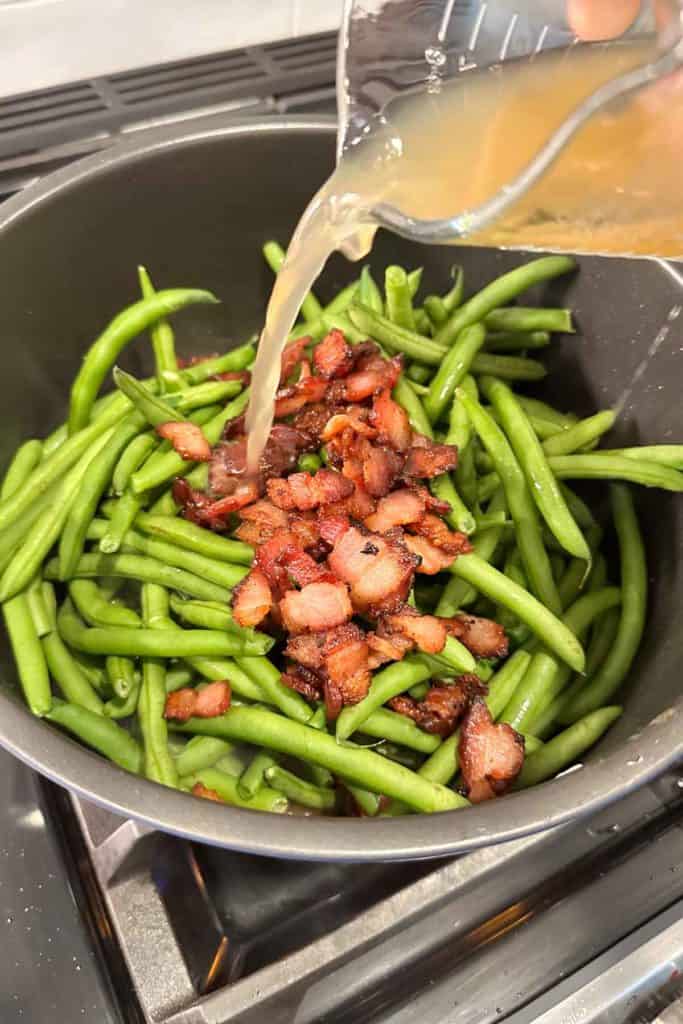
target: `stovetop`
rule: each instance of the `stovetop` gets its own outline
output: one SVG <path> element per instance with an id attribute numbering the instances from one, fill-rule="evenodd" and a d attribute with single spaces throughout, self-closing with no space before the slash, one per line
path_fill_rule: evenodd
<path id="1" fill-rule="evenodd" d="M 683 772 L 670 774 L 591 819 L 452 860 L 386 865 L 306 864 L 265 859 L 204 847 L 151 831 L 73 798 L 0 751 L 0 925 L 0 1024 L 72 1024 L 81 1020 L 103 1024 L 354 1024 L 533 1024 L 682 1024 L 683 918 Z M 66 161 L 156 123 L 208 114 L 334 111 L 334 37 L 328 34 L 166 65 L 3 100 L 0 121 L 0 198 Z"/>

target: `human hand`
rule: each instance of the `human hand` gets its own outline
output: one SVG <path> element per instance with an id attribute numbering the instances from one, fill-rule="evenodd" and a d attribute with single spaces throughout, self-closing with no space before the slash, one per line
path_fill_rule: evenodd
<path id="1" fill-rule="evenodd" d="M 567 0 L 567 15 L 570 26 L 579 38 L 585 41 L 605 40 L 621 36 L 629 27 L 637 16 L 640 6 L 640 0 Z"/>

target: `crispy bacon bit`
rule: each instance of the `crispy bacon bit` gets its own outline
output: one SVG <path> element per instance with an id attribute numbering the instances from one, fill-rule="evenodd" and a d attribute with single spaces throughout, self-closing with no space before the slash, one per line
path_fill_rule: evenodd
<path id="1" fill-rule="evenodd" d="M 418 702 L 407 696 L 400 696 L 392 699 L 389 703 L 393 711 L 411 717 L 423 730 L 446 737 L 453 732 L 473 699 L 485 695 L 487 687 L 475 676 L 463 675 L 452 685 L 439 685 L 431 686 L 423 701 Z"/>
<path id="2" fill-rule="evenodd" d="M 321 433 L 321 441 L 328 442 L 345 431 L 350 430 L 364 437 L 373 438 L 377 437 L 377 431 L 368 422 L 369 411 L 361 407 L 350 406 L 342 412 L 337 413 L 329 419 Z"/>
<path id="3" fill-rule="evenodd" d="M 318 374 L 326 380 L 346 376 L 353 364 L 353 353 L 342 332 L 334 328 L 315 348 L 313 354 L 313 364 Z"/>
<path id="4" fill-rule="evenodd" d="M 353 526 L 343 534 L 336 543 L 328 559 L 329 565 L 335 575 L 350 585 L 353 604 L 357 611 L 363 612 L 373 608 L 393 608 L 405 601 L 409 591 L 416 562 L 406 549 L 399 537 L 362 532 Z"/>
<path id="5" fill-rule="evenodd" d="M 431 544 L 450 555 L 454 556 L 463 553 L 471 552 L 472 547 L 466 534 L 455 531 L 451 531 L 442 519 L 431 513 L 425 513 L 420 519 L 411 525 L 411 530 L 416 533 L 427 538 Z"/>
<path id="6" fill-rule="evenodd" d="M 444 620 L 448 632 L 459 640 L 477 657 L 483 658 L 492 657 L 505 657 L 508 652 L 508 639 L 502 626 L 493 620 L 483 617 L 462 614 L 450 619 Z"/>
<path id="7" fill-rule="evenodd" d="M 318 564 L 309 554 L 302 550 L 290 550 L 283 556 L 282 563 L 291 581 L 300 587 L 304 587 L 312 583 L 321 581 L 330 575 L 323 566 Z"/>
<path id="8" fill-rule="evenodd" d="M 245 627 L 258 625 L 270 612 L 273 602 L 273 597 L 268 579 L 260 568 L 254 567 L 238 584 L 233 591 L 232 600 L 233 616 L 238 625 Z"/>
<path id="9" fill-rule="evenodd" d="M 353 494 L 353 483 L 341 474 L 333 470 L 322 468 L 314 474 L 306 472 L 293 473 L 285 479 L 275 479 L 267 481 L 266 488 L 270 499 L 278 507 L 287 510 L 309 511 L 323 505 L 343 500 Z"/>
<path id="10" fill-rule="evenodd" d="M 322 673 L 340 693 L 344 704 L 356 703 L 365 697 L 369 688 L 370 676 L 368 665 L 368 645 L 366 637 L 354 623 L 348 623 L 328 631 L 291 637 L 284 653 L 309 670 Z"/>
<path id="11" fill-rule="evenodd" d="M 317 449 L 323 432 L 328 421 L 334 414 L 336 410 L 327 403 L 323 404 L 318 403 L 307 406 L 294 417 L 291 426 L 310 439 L 312 449 Z"/>
<path id="12" fill-rule="evenodd" d="M 332 548 L 340 538 L 350 527 L 350 523 L 348 515 L 341 513 L 331 513 L 328 508 L 322 508 L 319 510 L 318 527 L 321 540 Z"/>
<path id="13" fill-rule="evenodd" d="M 343 695 L 341 689 L 333 680 L 326 678 L 323 684 L 323 691 L 326 717 L 328 721 L 335 721 L 342 709 L 343 705 Z"/>
<path id="14" fill-rule="evenodd" d="M 208 461 L 211 457 L 211 448 L 200 427 L 187 421 L 181 422 L 170 421 L 156 426 L 156 431 L 159 436 L 171 442 L 172 446 L 184 460 L 201 462 Z"/>
<path id="15" fill-rule="evenodd" d="M 320 545 L 320 535 L 317 521 L 311 514 L 292 515 L 290 529 L 295 536 L 303 549 L 314 549 L 312 553 L 314 557 L 322 556 L 324 552 Z"/>
<path id="16" fill-rule="evenodd" d="M 210 682 L 206 687 L 200 690 L 189 688 L 183 688 L 172 693 L 167 696 L 164 714 L 164 718 L 185 722 L 192 717 L 209 718 L 216 717 L 222 714 L 230 708 L 231 692 L 230 685 L 227 680 Z"/>
<path id="17" fill-rule="evenodd" d="M 312 338 L 309 336 L 304 336 L 288 342 L 283 350 L 281 360 L 281 373 L 280 382 L 283 386 L 293 373 L 296 366 L 304 357 L 306 347 L 312 343 Z"/>
<path id="18" fill-rule="evenodd" d="M 401 455 L 386 447 L 379 447 L 364 440 L 361 451 L 363 480 L 364 487 L 372 497 L 381 497 L 386 496 L 403 469 L 403 459 Z"/>
<path id="19" fill-rule="evenodd" d="M 184 479 L 179 477 L 174 480 L 172 486 L 172 493 L 174 501 L 181 507 L 184 517 L 199 525 L 203 524 L 205 510 L 211 504 L 211 500 L 205 493 L 194 488 Z"/>
<path id="20" fill-rule="evenodd" d="M 191 791 L 193 795 L 206 799 L 223 803 L 222 799 L 216 791 L 205 786 L 201 782 L 197 781 L 193 786 Z"/>
<path id="21" fill-rule="evenodd" d="M 356 363 L 353 371 L 343 382 L 343 395 L 346 401 L 359 402 L 384 390 L 391 391 L 397 382 L 402 368 L 402 357 L 398 356 L 394 357 L 390 360 L 385 360 L 380 356 L 372 354 L 366 359 L 361 359 Z"/>
<path id="22" fill-rule="evenodd" d="M 280 390 L 277 395 L 275 405 L 275 418 L 279 419 L 298 412 L 308 404 L 318 402 L 324 397 L 327 386 L 326 382 L 320 377 L 306 376 L 290 386 Z"/>
<path id="23" fill-rule="evenodd" d="M 286 530 L 289 525 L 289 518 L 286 512 L 280 509 L 267 500 L 261 499 L 237 512 L 242 523 L 236 531 L 236 536 L 240 539 L 255 546 L 259 545 L 270 539 L 278 530 Z"/>
<path id="24" fill-rule="evenodd" d="M 431 478 L 452 470 L 457 466 L 457 446 L 438 444 L 417 434 L 409 451 L 404 471 L 405 477 Z"/>
<path id="25" fill-rule="evenodd" d="M 344 623 L 352 617 L 353 611 L 346 586 L 338 580 L 311 583 L 299 591 L 288 591 L 280 602 L 280 610 L 285 628 L 293 634 L 331 629 Z"/>
<path id="26" fill-rule="evenodd" d="M 441 619 L 431 615 L 422 615 L 410 607 L 406 607 L 399 612 L 385 616 L 384 621 L 389 631 L 399 633 L 407 637 L 417 645 L 424 653 L 436 654 L 442 651 L 446 641 L 447 633 L 446 627 Z"/>
<path id="27" fill-rule="evenodd" d="M 322 684 L 322 680 L 313 672 L 300 665 L 288 667 L 286 672 L 281 675 L 281 681 L 284 685 L 300 694 L 305 698 L 312 701 L 319 700 L 321 696 Z"/>
<path id="28" fill-rule="evenodd" d="M 402 526 L 414 523 L 424 515 L 426 506 L 424 498 L 416 489 L 400 488 L 382 498 L 378 503 L 376 511 L 364 521 L 369 530 L 384 532 L 397 526 Z"/>
<path id="29" fill-rule="evenodd" d="M 387 388 L 374 397 L 371 418 L 374 426 L 382 443 L 387 444 L 397 451 L 402 452 L 406 451 L 411 445 L 412 433 L 407 413 L 403 408 L 391 398 L 391 392 Z"/>
<path id="30" fill-rule="evenodd" d="M 471 704 L 461 727 L 459 746 L 460 762 L 465 792 L 471 802 L 476 803 L 491 799 L 505 792 L 512 784 L 521 770 L 524 762 L 524 738 L 506 723 L 495 724 L 484 701 L 477 699 Z"/>
<path id="31" fill-rule="evenodd" d="M 436 547 L 423 537 L 405 534 L 405 543 L 409 550 L 421 560 L 417 568 L 417 572 L 429 575 L 433 575 L 448 568 L 453 562 L 453 556 Z"/>
<path id="32" fill-rule="evenodd" d="M 214 496 L 231 495 L 235 490 L 239 481 L 245 478 L 246 470 L 246 438 L 242 436 L 234 440 L 220 443 L 214 447 L 211 457 L 209 469 L 209 484 L 211 492 Z"/>

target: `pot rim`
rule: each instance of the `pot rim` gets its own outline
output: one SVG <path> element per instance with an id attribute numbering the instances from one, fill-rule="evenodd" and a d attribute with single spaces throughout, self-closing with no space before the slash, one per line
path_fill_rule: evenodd
<path id="1" fill-rule="evenodd" d="M 436 815 L 415 815 L 375 820 L 278 815 L 221 806 L 131 775 L 32 716 L 24 705 L 0 691 L 0 745 L 38 772 L 82 797 L 113 812 L 187 839 L 260 855 L 300 859 L 356 862 L 430 858 L 451 855 L 545 830 L 600 809 L 642 785 L 683 757 L 683 731 L 680 726 L 683 697 L 611 752 L 562 777 L 494 802 Z M 116 167 L 170 149 L 221 138 L 259 133 L 288 136 L 295 134 L 335 134 L 334 118 L 272 117 L 246 118 L 222 124 L 214 117 L 202 118 L 189 125 L 154 128 L 54 172 L 0 205 L 0 239 L 13 223 L 59 194 Z"/>

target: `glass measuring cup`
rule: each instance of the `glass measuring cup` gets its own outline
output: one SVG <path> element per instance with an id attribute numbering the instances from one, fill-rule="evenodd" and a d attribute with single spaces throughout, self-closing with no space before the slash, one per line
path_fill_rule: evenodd
<path id="1" fill-rule="evenodd" d="M 616 253 L 683 256 L 683 212 L 677 168 L 683 154 L 683 115 L 681 9 L 678 0 L 643 3 L 635 20 L 620 37 L 597 44 L 578 40 L 568 21 L 566 0 L 490 0 L 347 0 L 340 38 L 337 87 L 340 116 L 339 157 L 381 129 L 405 142 L 405 109 L 413 104 L 413 123 L 426 112 L 446 135 L 463 132 L 463 156 L 472 172 L 467 178 L 438 152 L 439 169 L 427 181 L 427 199 L 380 203 L 372 212 L 378 223 L 414 240 L 433 243 L 463 240 L 513 247 Z M 427 149 L 431 141 L 421 128 L 414 139 Z M 482 113 L 494 125 L 488 131 Z"/>

